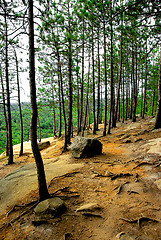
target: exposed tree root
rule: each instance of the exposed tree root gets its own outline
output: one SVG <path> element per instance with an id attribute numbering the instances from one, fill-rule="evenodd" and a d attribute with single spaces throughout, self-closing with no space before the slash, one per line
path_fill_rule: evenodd
<path id="1" fill-rule="evenodd" d="M 149 162 L 142 162 L 140 163 L 133 168 L 134 169 L 135 169 L 143 165 L 153 165 L 153 163 Z"/>
<path id="2" fill-rule="evenodd" d="M 48 185 L 48 189 L 49 188 L 54 180 L 59 178 L 70 177 L 75 174 L 79 173 L 79 171 L 75 171 L 73 172 L 64 174 L 64 175 L 59 176 L 55 177 L 52 179 L 51 180 Z"/>
<path id="3" fill-rule="evenodd" d="M 115 180 L 117 178 L 128 177 L 133 175 L 134 174 L 126 173 L 121 173 L 117 174 L 111 174 L 113 175 L 109 177 L 111 177 L 111 180 Z"/>
<path id="4" fill-rule="evenodd" d="M 122 190 L 124 185 L 129 183 L 130 182 L 126 182 L 118 186 L 113 189 L 114 190 L 118 189 L 117 193 L 115 194 L 120 194 Z"/>
<path id="5" fill-rule="evenodd" d="M 139 217 L 141 218 L 134 219 L 128 220 L 130 219 L 120 218 L 120 219 L 126 222 L 131 223 L 137 223 L 139 228 L 141 227 L 141 223 L 144 222 L 161 222 L 158 220 L 147 217 Z"/>
<path id="6" fill-rule="evenodd" d="M 96 214 L 89 212 L 83 212 L 82 215 L 89 217 L 94 217 L 103 218 L 100 214 Z"/>
<path id="7" fill-rule="evenodd" d="M 1 230 L 6 227 L 12 226 L 12 224 L 18 220 L 23 216 L 27 214 L 29 212 L 34 208 L 36 207 L 36 206 L 39 202 L 39 200 L 35 200 L 33 201 L 32 199 L 32 201 L 26 204 L 22 205 L 16 205 L 9 211 L 7 213 L 6 217 L 8 218 L 10 214 L 20 208 L 25 208 L 30 206 L 32 206 L 23 212 L 18 216 L 7 223 L 3 224 L 0 228 L 0 230 Z M 77 193 L 78 192 L 68 191 L 69 187 L 64 187 L 64 188 L 56 190 L 56 191 L 50 194 L 51 197 L 55 196 L 58 197 L 65 199 L 71 198 L 73 197 L 77 197 L 81 196 L 79 194 L 67 196 L 61 195 L 55 195 L 59 192 L 67 192 L 69 194 L 73 193 Z M 38 224 L 40 223 L 36 223 L 34 224 Z M 68 174 L 70 174 L 69 172 Z M 40 224 L 42 224 L 41 222 Z"/>

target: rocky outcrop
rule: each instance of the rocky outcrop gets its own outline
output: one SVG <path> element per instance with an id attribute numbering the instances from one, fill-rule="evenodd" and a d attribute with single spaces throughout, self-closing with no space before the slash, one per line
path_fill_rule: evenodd
<path id="1" fill-rule="evenodd" d="M 97 155 L 102 153 L 102 144 L 99 140 L 92 138 L 86 138 L 78 136 L 76 136 L 73 141 L 73 142 L 70 147 L 70 148 L 72 152 L 73 157 L 78 158 L 89 157 L 93 157 L 91 156 Z"/>
<path id="2" fill-rule="evenodd" d="M 38 147 L 40 151 L 50 146 L 50 141 L 45 141 L 47 142 L 42 142 L 38 143 Z"/>

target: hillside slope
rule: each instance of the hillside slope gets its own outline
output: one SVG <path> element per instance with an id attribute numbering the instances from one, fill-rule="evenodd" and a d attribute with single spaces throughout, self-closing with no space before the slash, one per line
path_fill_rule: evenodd
<path id="1" fill-rule="evenodd" d="M 157 130 L 153 130 L 154 119 L 148 117 L 144 120 L 138 118 L 136 123 L 127 122 L 118 124 L 117 128 L 112 129 L 112 134 L 102 138 L 101 124 L 100 129 L 94 137 L 99 138 L 103 145 L 103 154 L 92 158 L 78 159 L 74 159 L 69 152 L 61 154 L 61 148 L 63 145 L 63 139 L 56 140 L 52 140 L 49 148 L 41 151 L 44 162 L 47 166 L 52 162 L 58 166 L 60 171 L 56 176 L 49 166 L 46 169 L 47 180 L 50 185 L 49 189 L 50 193 L 57 192 L 56 194 L 64 200 L 67 208 L 66 212 L 56 219 L 49 219 L 43 222 L 39 222 L 32 209 L 19 219 L 10 225 L 4 227 L 4 223 L 10 222 L 30 207 L 17 208 L 6 218 L 5 212 L 13 208 L 14 203 L 21 204 L 25 204 L 37 199 L 37 188 L 30 189 L 25 196 L 14 193 L 15 202 L 13 203 L 10 190 L 6 188 L 6 196 L 8 196 L 8 207 L 1 214 L 1 228 L 0 239 L 48 239 L 59 240 L 63 239 L 78 240 L 85 240 L 90 239 L 94 240 L 129 239 L 150 240 L 152 239 L 159 240 L 161 231 L 161 129 Z M 18 157 L 15 149 L 15 154 L 14 158 L 15 164 L 11 166 L 5 166 L 5 159 L 1 159 L 0 171 L 1 181 L 8 174 L 14 171 L 19 171 L 19 167 L 23 168 L 34 162 L 33 156 L 29 150 L 22 157 Z M 77 211 L 80 207 L 85 208 L 87 203 L 91 205 L 94 203 L 100 206 L 92 211 L 88 207 L 82 211 Z M 33 179 L 31 178 L 27 185 L 33 185 Z M 91 137 L 92 133 L 87 130 L 86 135 Z M 35 227 L 37 220 L 40 225 Z M 18 180 L 21 181 L 21 175 Z M 50 171 L 50 179 L 48 177 Z"/>

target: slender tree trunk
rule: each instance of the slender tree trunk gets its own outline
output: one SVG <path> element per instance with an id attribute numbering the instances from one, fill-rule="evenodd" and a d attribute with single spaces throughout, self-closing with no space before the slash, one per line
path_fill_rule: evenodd
<path id="1" fill-rule="evenodd" d="M 89 103 L 88 99 L 89 93 L 89 86 L 90 72 L 90 51 L 89 53 L 89 59 L 88 74 L 87 85 L 86 100 L 85 114 L 84 117 L 84 124 L 83 129 L 82 136 L 84 136 L 84 133 L 87 122 L 87 112 Z"/>
<path id="2" fill-rule="evenodd" d="M 95 73 L 94 66 L 94 35 L 93 22 L 92 25 L 92 79 L 93 87 L 92 85 L 93 89 L 92 87 L 93 91 L 93 134 L 96 134 L 96 124 L 95 109 L 95 78 L 94 71 Z"/>
<path id="3" fill-rule="evenodd" d="M 13 164 L 13 154 L 12 137 L 12 129 L 11 114 L 10 97 L 10 90 L 9 81 L 8 64 L 8 32 L 7 25 L 6 10 L 7 4 L 4 0 L 5 9 L 5 13 L 4 17 L 5 19 L 5 60 L 6 76 L 6 80 L 7 96 L 7 105 L 8 121 L 8 148 L 9 152 L 8 159 L 8 164 Z"/>
<path id="4" fill-rule="evenodd" d="M 39 193 L 39 197 L 40 201 L 44 200 L 50 197 L 47 187 L 45 174 L 44 167 L 40 152 L 38 147 L 37 140 L 37 112 L 36 93 L 35 73 L 35 61 L 34 42 L 34 35 L 33 6 L 33 0 L 28 0 L 29 14 L 29 73 L 30 89 L 31 109 L 31 144 L 36 164 L 37 170 L 38 183 Z"/>
<path id="5" fill-rule="evenodd" d="M 135 54 L 135 70 L 134 85 L 134 98 L 133 113 L 133 117 L 132 121 L 135 122 L 136 122 L 136 114 L 137 100 L 137 47 L 136 45 Z"/>
<path id="6" fill-rule="evenodd" d="M 158 87 L 158 101 L 157 108 L 156 119 L 154 128 L 156 129 L 161 128 L 161 44 L 160 46 L 160 59 L 159 68 L 159 72 Z"/>
<path id="7" fill-rule="evenodd" d="M 20 121 L 21 137 L 21 142 L 20 140 L 21 144 L 20 147 L 20 151 L 19 156 L 22 156 L 23 154 L 23 122 L 22 113 L 21 104 L 20 95 L 20 91 L 19 76 L 19 72 L 18 61 L 16 51 L 15 52 L 16 66 L 17 78 L 18 98 L 18 103 L 19 109 Z"/>
<path id="8" fill-rule="evenodd" d="M 126 87 L 126 101 L 125 114 L 125 120 L 127 120 L 128 116 L 128 91 L 129 93 L 128 88 L 128 74 L 126 69 L 125 81 Z"/>
<path id="9" fill-rule="evenodd" d="M 98 78 L 97 93 L 97 117 L 96 126 L 96 130 L 98 130 L 98 128 L 100 121 L 100 51 L 99 47 L 100 49 L 99 43 L 100 39 L 99 39 L 100 37 L 99 30 L 98 28 Z"/>
<path id="10" fill-rule="evenodd" d="M 120 123 L 120 115 L 121 109 L 120 96 L 119 98 L 118 107 L 118 112 L 117 119 Z M 121 90 L 121 87 L 120 88 Z"/>
<path id="11" fill-rule="evenodd" d="M 8 123 L 6 111 L 6 106 L 5 97 L 4 88 L 2 74 L 2 69 L 0 65 L 0 72 L 1 82 L 2 92 L 3 106 L 3 110 L 5 122 L 6 130 L 6 156 L 10 155 L 9 154 L 9 150 L 8 145 L 9 147 L 8 142 Z"/>
<path id="12" fill-rule="evenodd" d="M 54 81 L 52 77 L 52 102 L 53 100 L 52 104 L 53 118 L 53 137 L 57 136 L 56 135 L 56 123 L 55 108 L 55 104 L 54 89 Z"/>
<path id="13" fill-rule="evenodd" d="M 63 116 L 64 122 L 64 144 L 63 151 L 66 151 L 67 149 L 67 123 L 66 119 L 65 106 L 64 98 L 63 85 L 62 73 L 61 66 L 61 61 L 59 51 L 59 47 L 56 41 L 55 42 L 56 51 L 58 62 L 58 77 L 60 89 L 60 92 L 62 103 Z M 55 40 L 55 35 L 53 32 L 54 38 Z"/>
<path id="14" fill-rule="evenodd" d="M 53 136 L 56 137 L 56 118 L 55 114 L 56 116 L 55 111 L 55 104 L 54 102 L 52 108 L 53 106 Z"/>
<path id="15" fill-rule="evenodd" d="M 116 123 L 117 117 L 118 107 L 120 96 L 120 86 L 121 82 L 122 68 L 122 41 L 123 43 L 122 38 L 122 28 L 121 30 L 120 45 L 120 60 L 119 75 L 118 83 L 117 92 L 117 96 L 116 105 L 114 118 L 113 125 L 112 127 L 116 127 Z M 122 21 L 121 24 L 122 26 Z"/>
<path id="16" fill-rule="evenodd" d="M 68 43 L 68 79 L 69 77 L 68 84 L 68 122 L 67 139 L 67 143 L 70 144 L 71 142 L 71 134 L 72 118 L 72 47 L 71 34 L 71 30 L 70 15 L 69 4 L 69 0 L 68 1 L 68 36 L 69 34 Z"/>
<path id="17" fill-rule="evenodd" d="M 81 132 L 82 123 L 83 115 L 83 95 L 84 81 L 84 26 L 85 28 L 84 23 L 84 18 L 83 20 L 83 32 L 82 47 L 82 71 L 81 86 L 81 106 L 80 117 L 79 128 L 79 132 Z"/>
<path id="18" fill-rule="evenodd" d="M 58 78 L 60 81 L 60 89 L 61 93 L 62 105 L 63 114 L 64 124 L 64 147 L 63 151 L 66 151 L 67 149 L 67 128 L 65 108 L 64 96 L 63 87 L 63 82 L 62 75 L 61 64 L 59 52 L 58 48 L 57 46 L 57 50 L 58 64 L 58 70 L 59 78 Z"/>
<path id="19" fill-rule="evenodd" d="M 88 111 L 89 117 L 88 122 L 89 128 L 90 130 L 91 118 L 91 104 L 89 100 L 88 103 Z"/>
<path id="20" fill-rule="evenodd" d="M 140 113 L 142 118 L 143 114 L 143 79 L 142 77 L 141 90 L 141 112 Z M 142 68 L 142 75 L 143 73 L 143 66 Z"/>
<path id="21" fill-rule="evenodd" d="M 80 110 L 79 107 L 80 109 L 79 98 L 79 86 L 80 88 L 79 83 L 79 66 L 78 53 L 78 49 L 77 51 L 77 67 L 76 71 L 77 81 L 77 135 L 79 135 L 80 127 L 79 128 L 80 120 Z M 78 48 L 78 46 L 76 47 Z"/>
<path id="22" fill-rule="evenodd" d="M 100 101 L 100 122 L 99 122 L 101 125 L 102 121 L 102 117 L 103 103 L 103 96 L 102 83 L 101 84 L 101 88 Z"/>
<path id="23" fill-rule="evenodd" d="M 104 107 L 104 125 L 103 136 L 106 136 L 107 120 L 107 67 L 106 54 L 107 56 L 106 51 L 106 35 L 105 20 L 105 12 L 103 0 L 102 0 L 103 12 L 103 31 L 104 47 L 103 45 L 104 51 L 104 75 L 105 91 Z"/>
<path id="24" fill-rule="evenodd" d="M 146 100 L 146 96 L 147 84 L 147 60 L 148 56 L 147 51 L 147 47 L 146 45 L 146 49 L 145 64 L 145 76 L 144 91 L 143 106 L 142 116 L 143 120 L 145 116 Z"/>
<path id="25" fill-rule="evenodd" d="M 107 134 L 110 134 L 111 125 L 112 119 L 114 112 L 114 84 L 113 69 L 113 26 L 112 19 L 110 23 L 110 28 L 111 32 L 110 33 L 111 37 L 110 41 L 111 49 L 111 72 L 110 87 L 111 91 L 110 104 L 110 111 L 109 122 Z M 111 20 L 112 18 L 112 2 L 110 3 L 111 7 L 110 5 L 111 11 Z"/>
<path id="26" fill-rule="evenodd" d="M 155 115 L 154 114 L 154 108 L 155 94 L 155 89 L 153 89 L 153 94 L 152 103 L 151 116 Z"/>
<path id="27" fill-rule="evenodd" d="M 59 104 L 59 132 L 58 137 L 60 138 L 61 137 L 62 127 L 62 119 L 61 104 L 61 91 L 60 84 L 59 73 L 58 76 L 58 90 Z"/>
<path id="28" fill-rule="evenodd" d="M 132 115 L 133 111 L 132 112 L 133 108 L 133 96 L 134 88 L 133 77 L 133 73 L 131 73 L 131 96 L 130 101 L 131 99 L 130 104 L 130 119 L 132 119 Z"/>
<path id="29" fill-rule="evenodd" d="M 123 78 L 122 85 L 122 123 L 124 123 L 125 117 L 125 103 L 124 105 L 125 100 L 124 102 L 125 95 L 124 90 L 125 92 L 124 81 L 125 81 L 124 78 L 125 77 L 124 74 L 124 67 L 123 70 L 123 76 L 122 80 Z"/>
<path id="30" fill-rule="evenodd" d="M 41 128 L 40 123 L 39 116 L 38 114 L 37 119 L 39 131 L 39 142 L 41 142 Z"/>

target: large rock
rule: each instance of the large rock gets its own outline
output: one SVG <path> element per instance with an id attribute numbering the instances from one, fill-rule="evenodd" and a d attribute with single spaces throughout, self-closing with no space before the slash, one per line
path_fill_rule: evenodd
<path id="1" fill-rule="evenodd" d="M 102 144 L 99 140 L 91 138 L 86 138 L 78 136 L 76 136 L 73 141 L 73 142 L 70 147 L 70 148 L 72 152 L 73 157 L 78 158 L 89 157 L 93 157 L 91 156 L 97 155 L 102 153 Z"/>
<path id="2" fill-rule="evenodd" d="M 38 147 L 40 151 L 50 146 L 50 141 L 45 141 L 47 142 L 42 142 L 38 143 Z"/>
<path id="3" fill-rule="evenodd" d="M 60 198 L 56 197 L 54 198 L 50 198 L 45 200 L 41 202 L 36 206 L 34 210 L 36 215 L 39 215 L 40 217 L 53 218 L 58 216 L 65 210 L 65 206 L 63 201 Z"/>

